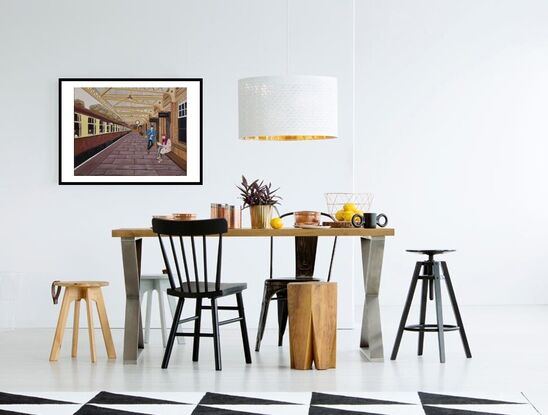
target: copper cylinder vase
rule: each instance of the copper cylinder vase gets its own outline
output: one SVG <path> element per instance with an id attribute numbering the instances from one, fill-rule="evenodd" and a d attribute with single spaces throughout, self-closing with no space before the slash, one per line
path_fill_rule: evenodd
<path id="1" fill-rule="evenodd" d="M 270 223 L 272 215 L 272 205 L 256 205 L 254 206 L 250 206 L 251 226 L 254 229 L 266 229 L 271 228 Z"/>

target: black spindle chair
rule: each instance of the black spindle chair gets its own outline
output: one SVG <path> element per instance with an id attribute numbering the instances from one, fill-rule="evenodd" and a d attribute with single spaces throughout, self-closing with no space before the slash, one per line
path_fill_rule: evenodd
<path id="1" fill-rule="evenodd" d="M 247 287 L 247 283 L 221 283 L 222 237 L 228 230 L 226 219 L 217 219 L 186 221 L 174 221 L 155 218 L 151 221 L 153 230 L 158 236 L 165 265 L 171 288 L 167 290 L 167 294 L 179 298 L 174 316 L 162 364 L 162 369 L 168 367 L 174 341 L 177 336 L 193 337 L 193 351 L 192 360 L 196 362 L 199 356 L 200 337 L 212 337 L 214 342 L 215 362 L 216 370 L 222 370 L 219 330 L 221 325 L 239 322 L 243 343 L 246 363 L 251 363 L 251 358 L 243 302 L 242 293 Z M 208 278 L 206 236 L 218 235 L 217 264 L 213 283 Z M 200 332 L 202 310 L 212 310 L 212 333 L 204 333 Z M 196 299 L 195 315 L 184 319 L 180 319 L 185 299 Z M 201 237 L 203 264 L 202 279 L 199 275 L 196 243 L 195 239 Z M 230 295 L 236 295 L 237 306 L 221 306 L 217 305 L 217 299 Z M 238 317 L 223 321 L 219 321 L 218 310 L 231 310 L 238 311 Z M 179 325 L 194 320 L 194 333 L 189 333 L 178 332 Z M 187 256 L 184 239 L 189 239 L 186 243 L 191 245 L 191 257 Z M 202 305 L 202 299 L 210 299 L 211 306 Z M 193 270 L 194 276 L 193 281 L 189 269 Z"/>

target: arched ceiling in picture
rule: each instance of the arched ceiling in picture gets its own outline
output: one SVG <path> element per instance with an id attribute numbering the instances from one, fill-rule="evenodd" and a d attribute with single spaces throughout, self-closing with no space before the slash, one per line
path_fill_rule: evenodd
<path id="1" fill-rule="evenodd" d="M 100 104 L 102 108 L 92 108 L 103 112 L 111 117 L 122 121 L 128 125 L 135 125 L 137 122 L 142 124 L 146 122 L 150 117 L 154 116 L 161 104 L 163 98 L 165 94 L 173 93 L 173 89 L 169 88 L 82 88 Z"/>

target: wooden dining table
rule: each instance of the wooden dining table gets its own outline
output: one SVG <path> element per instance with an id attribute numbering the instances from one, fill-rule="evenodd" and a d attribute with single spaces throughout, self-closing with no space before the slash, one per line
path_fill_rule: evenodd
<path id="1" fill-rule="evenodd" d="M 360 349 L 368 360 L 383 361 L 384 354 L 379 304 L 378 298 L 381 278 L 385 241 L 385 237 L 395 235 L 393 228 L 324 228 L 304 229 L 300 228 L 260 229 L 240 228 L 228 230 L 224 237 L 294 237 L 296 242 L 296 275 L 313 275 L 317 241 L 318 237 L 359 237 L 361 241 L 361 250 L 363 270 L 363 279 L 365 291 L 361 332 Z M 142 238 L 158 237 L 150 228 L 122 228 L 112 230 L 112 237 L 121 239 L 123 269 L 126 295 L 123 360 L 125 364 L 136 364 L 140 353 L 144 347 L 139 288 L 141 271 Z"/>

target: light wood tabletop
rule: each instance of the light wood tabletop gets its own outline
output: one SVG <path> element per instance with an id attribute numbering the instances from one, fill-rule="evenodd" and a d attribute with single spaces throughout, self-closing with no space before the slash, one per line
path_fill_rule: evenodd
<path id="1" fill-rule="evenodd" d="M 393 228 L 377 228 L 373 229 L 359 228 L 326 228 L 306 229 L 289 227 L 280 229 L 254 229 L 248 228 L 230 229 L 223 235 L 227 237 L 268 237 L 272 236 L 277 237 L 314 236 L 346 236 L 371 237 L 394 236 L 395 232 Z M 121 238 L 132 238 L 155 237 L 156 235 L 151 228 L 120 228 L 112 230 L 112 237 Z"/>

